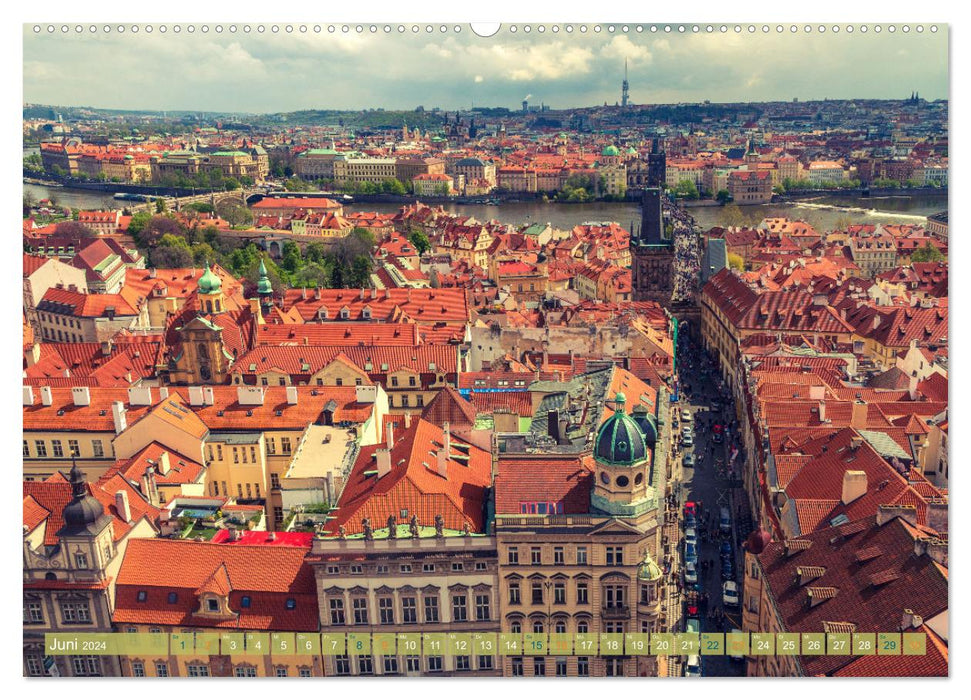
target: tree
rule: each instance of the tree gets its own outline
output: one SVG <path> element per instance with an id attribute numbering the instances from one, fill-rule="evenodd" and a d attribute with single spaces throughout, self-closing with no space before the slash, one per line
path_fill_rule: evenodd
<path id="1" fill-rule="evenodd" d="M 245 227 L 253 223 L 253 217 L 250 211 L 243 205 L 233 203 L 220 208 L 220 215 L 234 228 Z"/>
<path id="2" fill-rule="evenodd" d="M 303 257 L 299 245 L 292 241 L 286 241 L 283 246 L 282 265 L 283 269 L 290 273 L 295 273 L 303 266 Z"/>
<path id="3" fill-rule="evenodd" d="M 130 235 L 138 242 L 139 236 L 151 220 L 152 214 L 145 211 L 141 211 L 131 216 L 127 230 Z"/>
<path id="4" fill-rule="evenodd" d="M 232 177 L 224 178 L 224 187 L 226 191 L 231 191 L 240 188 L 240 183 L 237 179 Z"/>
<path id="5" fill-rule="evenodd" d="M 849 226 L 853 224 L 853 219 L 845 215 L 840 215 L 835 222 L 834 226 L 834 230 L 839 231 L 846 231 Z"/>
<path id="6" fill-rule="evenodd" d="M 310 263 L 315 263 L 322 264 L 325 260 L 327 256 L 326 250 L 322 243 L 314 241 L 307 245 L 304 251 L 304 259 Z"/>
<path id="7" fill-rule="evenodd" d="M 728 264 L 731 269 L 740 271 L 744 271 L 744 259 L 739 255 L 735 253 L 728 253 Z"/>
<path id="8" fill-rule="evenodd" d="M 720 189 L 716 195 L 716 200 L 723 205 L 726 204 L 732 200 L 732 198 L 728 190 Z"/>
<path id="9" fill-rule="evenodd" d="M 177 236 L 184 236 L 186 230 L 175 219 L 168 215 L 163 214 L 153 216 L 141 232 L 136 240 L 146 247 L 154 247 L 165 234 L 171 234 Z"/>
<path id="10" fill-rule="evenodd" d="M 171 268 L 181 268 L 190 267 L 193 263 L 193 259 L 192 254 L 188 247 L 161 246 L 152 250 L 150 256 L 151 262 L 154 267 L 170 269 Z"/>
<path id="11" fill-rule="evenodd" d="M 155 206 L 155 210 L 156 214 L 162 214 L 166 212 L 167 206 L 165 200 L 161 198 L 157 198 L 154 202 Z"/>
<path id="12" fill-rule="evenodd" d="M 924 245 L 919 248 L 912 253 L 911 258 L 911 262 L 938 262 L 944 260 L 944 256 L 938 248 L 932 245 L 929 241 L 925 241 Z"/>
<path id="13" fill-rule="evenodd" d="M 697 199 L 699 195 L 697 188 L 694 182 L 690 180 L 682 180 L 676 184 L 674 191 L 675 195 L 690 199 Z"/>
<path id="14" fill-rule="evenodd" d="M 56 224 L 55 228 L 55 235 L 71 238 L 93 238 L 98 236 L 97 232 L 90 228 L 76 221 L 67 221 Z"/>
<path id="15" fill-rule="evenodd" d="M 212 204 L 205 202 L 194 202 L 189 204 L 184 208 L 191 210 L 201 213 L 215 213 L 215 208 Z"/>
<path id="16" fill-rule="evenodd" d="M 409 237 L 410 242 L 413 244 L 419 256 L 423 256 L 426 251 L 431 247 L 429 238 L 424 232 L 419 229 L 413 229 Z"/>
<path id="17" fill-rule="evenodd" d="M 352 288 L 365 287 L 370 287 L 370 275 L 373 267 L 373 263 L 370 255 L 359 255 L 354 260 L 351 271 L 350 283 Z"/>
<path id="18" fill-rule="evenodd" d="M 291 277 L 292 281 L 294 287 L 321 288 L 326 288 L 330 286 L 331 282 L 331 275 L 330 271 L 326 266 L 316 262 L 307 262 L 296 274 Z"/>
<path id="19" fill-rule="evenodd" d="M 719 213 L 718 218 L 722 225 L 728 227 L 735 227 L 744 225 L 746 218 L 739 206 L 735 204 L 727 204 Z"/>
<path id="20" fill-rule="evenodd" d="M 213 263 L 218 263 L 221 256 L 207 243 L 200 242 L 192 245 L 191 248 L 193 263 L 197 266 L 203 266 L 206 262 Z"/>

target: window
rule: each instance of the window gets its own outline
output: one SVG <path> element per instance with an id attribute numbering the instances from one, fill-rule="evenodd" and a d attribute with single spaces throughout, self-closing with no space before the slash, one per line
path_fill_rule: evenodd
<path id="1" fill-rule="evenodd" d="M 222 444 L 218 444 L 216 445 L 217 455 L 217 460 L 222 462 L 223 458 Z M 224 493 L 225 491 L 225 482 L 223 482 L 224 484 Z"/>
<path id="2" fill-rule="evenodd" d="M 533 663 L 534 667 L 534 676 L 546 676 L 546 662 L 545 657 L 534 657 Z"/>
<path id="3" fill-rule="evenodd" d="M 282 526 L 282 522 L 284 519 L 284 512 L 282 506 L 273 506 L 273 514 L 275 523 L 279 526 Z"/>
<path id="4" fill-rule="evenodd" d="M 352 602 L 354 617 L 354 625 L 365 625 L 369 624 L 368 620 L 367 599 L 363 598 L 355 598 Z"/>
<path id="5" fill-rule="evenodd" d="M 466 655 L 460 655 L 455 657 L 455 671 L 471 671 L 471 657 Z"/>
<path id="6" fill-rule="evenodd" d="M 560 565 L 564 564 L 564 547 L 558 546 L 554 548 L 554 564 L 558 564 Z"/>
<path id="7" fill-rule="evenodd" d="M 545 631 L 543 622 L 540 620 L 535 620 L 532 625 L 532 630 L 534 634 L 541 634 Z"/>
<path id="8" fill-rule="evenodd" d="M 234 669 L 234 677 L 256 677 L 256 669 L 252 666 L 247 665 L 245 666 L 236 666 Z"/>
<path id="9" fill-rule="evenodd" d="M 534 581 L 531 586 L 531 602 L 534 604 L 543 604 L 543 582 Z"/>
<path id="10" fill-rule="evenodd" d="M 475 570 L 478 571 L 483 571 L 487 570 L 488 566 L 486 562 L 476 562 L 475 565 Z"/>
<path id="11" fill-rule="evenodd" d="M 394 388 L 398 386 L 398 379 L 396 376 L 392 376 L 391 379 L 391 384 Z"/>
<path id="12" fill-rule="evenodd" d="M 275 677 L 287 677 L 288 675 L 287 666 L 275 666 Z"/>
<path id="13" fill-rule="evenodd" d="M 65 623 L 87 623 L 91 622 L 89 606 L 87 602 L 80 602 L 72 603 L 66 602 L 61 604 L 62 618 Z"/>
<path id="14" fill-rule="evenodd" d="M 441 672 L 443 669 L 443 656 L 427 656 L 428 662 L 428 672 Z"/>
<path id="15" fill-rule="evenodd" d="M 39 656 L 33 654 L 25 657 L 25 662 L 28 676 L 41 676 L 46 675 L 43 668 L 43 664 Z"/>
<path id="16" fill-rule="evenodd" d="M 401 574 L 402 573 L 411 573 L 412 571 L 412 565 L 410 564 L 403 564 L 399 566 Z"/>
<path id="17" fill-rule="evenodd" d="M 337 598 L 331 598 L 329 602 L 331 625 L 344 625 L 345 623 L 344 603 L 343 599 Z"/>
<path id="18" fill-rule="evenodd" d="M 256 447 L 251 445 L 250 450 L 250 454 L 251 460 L 253 463 L 257 463 Z"/>
<path id="19" fill-rule="evenodd" d="M 136 598 L 137 602 L 145 602 L 147 599 L 147 592 L 143 590 L 141 590 L 137 592 Z"/>
<path id="20" fill-rule="evenodd" d="M 557 658 L 555 662 L 555 675 L 558 677 L 567 677 L 567 660 L 564 658 Z"/>
<path id="21" fill-rule="evenodd" d="M 606 671 L 605 675 L 609 677 L 619 677 L 624 675 L 623 670 L 623 664 L 621 659 L 613 658 L 605 658 L 606 666 Z"/>
<path id="22" fill-rule="evenodd" d="M 341 676 L 349 676 L 351 672 L 350 669 L 350 658 L 346 655 L 339 655 L 335 657 L 335 665 L 336 675 Z"/>
<path id="23" fill-rule="evenodd" d="M 29 449 L 29 445 L 27 440 L 23 440 L 23 457 L 29 457 L 30 455 Z"/>
<path id="24" fill-rule="evenodd" d="M 79 444 L 78 440 L 72 439 L 68 439 L 68 445 L 70 454 L 74 457 L 80 457 L 80 453 Z"/>
<path id="25" fill-rule="evenodd" d="M 285 606 L 287 610 L 292 610 L 296 608 L 296 598 L 287 598 L 285 602 Z"/>
<path id="26" fill-rule="evenodd" d="M 587 565 L 587 546 L 578 546 L 576 554 L 576 563 L 579 565 Z"/>
<path id="27" fill-rule="evenodd" d="M 561 582 L 555 582 L 553 588 L 554 597 L 553 604 L 566 604 L 566 592 L 565 583 Z"/>
<path id="28" fill-rule="evenodd" d="M 398 667 L 398 660 L 397 656 L 383 656 L 384 674 L 387 675 L 398 675 L 399 672 Z"/>
<path id="29" fill-rule="evenodd" d="M 451 566 L 451 570 L 460 572 L 464 570 L 464 564 L 461 562 L 452 562 Z"/>
<path id="30" fill-rule="evenodd" d="M 303 678 L 307 678 L 312 677 L 312 670 L 307 667 L 301 667 L 299 670 L 299 677 Z"/>
<path id="31" fill-rule="evenodd" d="M 417 623 L 417 603 L 415 597 L 405 596 L 407 597 L 402 597 L 402 619 L 404 624 L 413 624 Z"/>
<path id="32" fill-rule="evenodd" d="M 251 600 L 250 596 L 242 596 L 240 602 L 241 608 L 247 608 L 247 609 L 251 607 Z"/>
<path id="33" fill-rule="evenodd" d="M 359 675 L 373 675 L 374 671 L 374 667 L 373 656 L 369 655 L 358 657 Z"/>
<path id="34" fill-rule="evenodd" d="M 166 662 L 155 662 L 155 669 L 157 677 L 168 677 L 168 666 Z"/>
<path id="35" fill-rule="evenodd" d="M 424 619 L 426 623 L 439 621 L 439 610 L 438 606 L 439 600 L 437 595 L 432 596 L 424 596 Z"/>
<path id="36" fill-rule="evenodd" d="M 219 601 L 215 598 L 207 598 L 207 610 L 210 612 L 219 612 Z"/>
<path id="37" fill-rule="evenodd" d="M 167 597 L 167 598 L 169 604 L 173 604 L 177 603 L 178 599 L 178 594 L 175 592 L 170 592 Z M 246 598 L 245 596 L 244 599 Z"/>
<path id="38" fill-rule="evenodd" d="M 39 440 L 35 440 L 35 451 L 38 457 L 47 457 L 47 453 L 46 442 Z"/>
<path id="39" fill-rule="evenodd" d="M 453 595 L 452 602 L 452 617 L 454 622 L 462 622 L 467 621 L 468 617 L 467 602 L 467 596 L 463 594 Z"/>
<path id="40" fill-rule="evenodd" d="M 63 450 L 62 445 L 60 440 L 52 440 L 51 443 L 54 457 L 63 457 Z"/>
<path id="41" fill-rule="evenodd" d="M 577 675 L 581 677 L 587 677 L 590 675 L 589 664 L 589 657 L 577 657 Z"/>
<path id="42" fill-rule="evenodd" d="M 522 626 L 520 621 L 514 620 L 510 626 L 510 631 L 515 634 L 518 634 L 522 632 Z"/>
<path id="43" fill-rule="evenodd" d="M 423 563 L 422 567 L 422 571 L 425 572 L 434 572 L 435 570 L 435 564 L 433 563 Z"/>
<path id="44" fill-rule="evenodd" d="M 623 547 L 619 546 L 606 546 L 606 565 L 623 565 Z"/>
<path id="45" fill-rule="evenodd" d="M 32 602 L 24 605 L 24 613 L 23 620 L 25 624 L 36 624 L 44 622 L 44 618 L 42 606 L 39 602 Z"/>
<path id="46" fill-rule="evenodd" d="M 567 630 L 567 626 L 565 620 L 560 619 L 555 622 L 554 628 L 554 632 L 558 634 L 564 634 Z"/>
<path id="47" fill-rule="evenodd" d="M 478 670 L 491 670 L 493 667 L 493 657 L 490 655 L 478 655 Z"/>
<path id="48" fill-rule="evenodd" d="M 388 565 L 377 565 L 376 568 L 376 573 L 379 574 L 386 574 L 390 571 Z"/>
<path id="49" fill-rule="evenodd" d="M 378 601 L 380 621 L 381 624 L 394 624 L 394 602 L 392 597 L 380 597 Z"/>
<path id="50" fill-rule="evenodd" d="M 72 659 L 74 674 L 76 676 L 102 676 L 99 656 L 76 656 Z"/>
<path id="51" fill-rule="evenodd" d="M 542 562 L 542 558 L 541 553 L 542 551 L 540 547 L 531 547 L 531 565 L 540 565 Z"/>
<path id="52" fill-rule="evenodd" d="M 237 464 L 239 463 L 239 453 L 238 448 L 234 446 L 232 449 L 233 453 L 233 462 Z M 245 457 L 245 452 L 244 455 Z"/>
<path id="53" fill-rule="evenodd" d="M 363 574 L 363 566 L 360 564 L 352 564 L 349 568 L 351 574 Z"/>
<path id="54" fill-rule="evenodd" d="M 509 547 L 508 552 L 508 564 L 519 564 L 518 553 L 518 547 Z"/>
<path id="55" fill-rule="evenodd" d="M 421 673 L 421 657 L 416 655 L 409 655 L 405 657 L 406 663 L 406 668 L 408 673 Z"/>
<path id="56" fill-rule="evenodd" d="M 487 621 L 491 619 L 490 598 L 489 594 L 477 594 L 475 598 L 476 612 L 476 621 Z"/>
<path id="57" fill-rule="evenodd" d="M 520 586 L 519 582 L 511 582 L 509 585 L 509 604 L 520 604 L 521 600 L 520 591 Z"/>
<path id="58" fill-rule="evenodd" d="M 272 455 L 276 453 L 276 443 L 275 438 L 271 437 L 266 437 L 266 446 L 267 454 Z"/>
<path id="59" fill-rule="evenodd" d="M 586 620 L 579 620 L 577 623 L 577 633 L 585 633 L 589 632 L 589 622 Z"/>
<path id="60" fill-rule="evenodd" d="M 609 585 L 604 588 L 605 597 L 604 601 L 607 608 L 621 608 L 625 606 L 626 592 L 626 587 L 619 585 Z"/>
<path id="61" fill-rule="evenodd" d="M 524 676 L 523 660 L 521 657 L 513 657 L 511 661 L 512 676 Z"/>
<path id="62" fill-rule="evenodd" d="M 282 454 L 287 455 L 291 455 L 291 441 L 289 437 L 280 437 L 281 445 L 281 450 Z"/>

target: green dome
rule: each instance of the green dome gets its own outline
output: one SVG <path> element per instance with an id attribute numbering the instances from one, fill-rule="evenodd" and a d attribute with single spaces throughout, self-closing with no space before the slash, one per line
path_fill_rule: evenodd
<path id="1" fill-rule="evenodd" d="M 265 295 L 272 294 L 272 285 L 269 279 L 263 258 L 261 260 L 259 270 L 259 275 L 260 275 L 257 287 L 258 294 Z"/>
<path id="2" fill-rule="evenodd" d="M 627 151 L 627 154 L 630 155 L 636 156 L 639 152 L 632 146 L 630 146 Z"/>
<path id="3" fill-rule="evenodd" d="M 648 445 L 652 447 L 656 444 L 658 435 L 657 423 L 655 418 L 644 406 L 639 406 L 634 409 L 632 417 L 639 427 L 644 435 Z"/>
<path id="4" fill-rule="evenodd" d="M 595 442 L 594 455 L 598 462 L 616 466 L 633 466 L 646 460 L 648 455 L 645 438 L 640 428 L 633 418 L 625 413 L 626 398 L 623 393 L 617 393 L 616 398 L 617 407 L 614 414 L 601 425 Z"/>
<path id="5" fill-rule="evenodd" d="M 655 581 L 660 579 L 662 575 L 661 569 L 648 552 L 644 559 L 638 567 L 638 579 L 646 581 Z"/>
<path id="6" fill-rule="evenodd" d="M 616 146 L 612 145 L 607 145 L 602 151 L 602 156 L 607 156 L 614 157 L 620 154 L 619 150 Z"/>
<path id="7" fill-rule="evenodd" d="M 201 277 L 198 284 L 199 290 L 201 294 L 213 294 L 218 293 L 221 289 L 221 281 L 219 277 L 212 272 L 208 263 L 206 261 L 205 272 Z"/>

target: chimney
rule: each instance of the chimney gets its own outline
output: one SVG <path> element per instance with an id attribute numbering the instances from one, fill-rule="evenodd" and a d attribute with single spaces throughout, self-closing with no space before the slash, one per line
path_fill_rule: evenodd
<path id="1" fill-rule="evenodd" d="M 126 523 L 131 522 L 131 512 L 127 492 L 123 490 L 120 490 L 115 493 L 115 506 L 118 513 L 118 517 Z"/>
<path id="2" fill-rule="evenodd" d="M 168 387 L 160 387 L 159 393 L 160 399 L 161 400 L 167 399 L 169 395 L 169 391 Z"/>
<path id="3" fill-rule="evenodd" d="M 151 279 L 155 279 L 157 275 L 157 268 L 153 267 L 148 269 L 148 278 Z"/>
<path id="4" fill-rule="evenodd" d="M 443 437 L 444 451 L 446 459 L 449 459 L 451 456 L 451 451 L 450 426 L 448 421 L 445 421 L 442 426 L 443 430 Z"/>
<path id="5" fill-rule="evenodd" d="M 407 411 L 404 415 L 404 425 L 405 429 L 409 429 L 411 426 L 411 413 Z"/>
<path id="6" fill-rule="evenodd" d="M 923 625 L 923 620 L 921 616 L 916 614 L 910 609 L 904 609 L 902 616 L 901 627 L 901 631 L 906 631 L 912 629 L 916 629 Z"/>
<path id="7" fill-rule="evenodd" d="M 939 533 L 944 533 L 948 532 L 948 503 L 946 499 L 929 499 L 927 503 L 926 520 L 927 527 L 932 529 Z"/>
<path id="8" fill-rule="evenodd" d="M 315 300 L 320 300 L 321 298 L 321 288 L 317 287 L 319 288 L 315 288 L 314 292 L 314 296 Z"/>
<path id="9" fill-rule="evenodd" d="M 189 386 L 189 401 L 191 406 L 200 406 L 204 405 L 203 394 L 202 387 L 196 386 Z"/>
<path id="10" fill-rule="evenodd" d="M 915 374 L 911 374 L 908 378 L 908 396 L 911 401 L 915 401 L 917 396 L 917 391 L 918 379 Z"/>
<path id="11" fill-rule="evenodd" d="M 70 378 L 71 374 L 70 369 L 68 368 L 64 368 L 63 372 L 63 376 L 66 378 Z"/>
<path id="12" fill-rule="evenodd" d="M 203 405 L 209 406 L 214 405 L 214 389 L 210 386 L 206 386 L 202 388 L 203 398 Z"/>
<path id="13" fill-rule="evenodd" d="M 42 405 L 47 406 L 51 406 L 53 402 L 51 386 L 44 386 L 40 389 Z"/>
<path id="14" fill-rule="evenodd" d="M 842 495 L 841 501 L 843 505 L 847 505 L 861 497 L 867 492 L 867 474 L 863 471 L 848 470 L 843 474 Z"/>
<path id="15" fill-rule="evenodd" d="M 270 531 L 267 535 L 267 540 L 268 542 L 272 542 L 276 540 L 277 539 L 276 532 L 274 531 Z"/>
<path id="16" fill-rule="evenodd" d="M 238 403 L 242 405 L 263 405 L 264 399 L 264 393 L 262 387 L 238 386 L 237 393 Z"/>
<path id="17" fill-rule="evenodd" d="M 297 387 L 292 385 L 286 387 L 286 391 L 287 403 L 290 405 L 296 405 L 298 402 L 298 391 Z"/>
<path id="18" fill-rule="evenodd" d="M 368 403 L 372 404 L 376 402 L 378 385 L 371 385 L 367 386 L 363 385 L 355 386 L 355 398 L 357 403 Z"/>
<path id="19" fill-rule="evenodd" d="M 388 422 L 385 427 L 386 443 L 388 450 L 392 449 L 394 445 L 394 422 Z"/>
<path id="20" fill-rule="evenodd" d="M 168 451 L 162 451 L 159 457 L 158 464 L 159 469 L 158 470 L 160 474 L 165 475 L 169 472 L 171 468 L 170 461 L 170 457 Z"/>
<path id="21" fill-rule="evenodd" d="M 112 340 L 108 339 L 101 342 L 101 353 L 106 356 L 110 355 L 113 351 L 113 344 Z"/>
<path id="22" fill-rule="evenodd" d="M 881 527 L 896 517 L 900 517 L 913 526 L 917 526 L 917 514 L 916 507 L 912 505 L 898 505 L 882 504 L 878 506 L 878 511 L 876 515 L 876 524 Z"/>
<path id="23" fill-rule="evenodd" d="M 75 406 L 86 406 L 90 405 L 90 391 L 88 387 L 72 387 L 72 394 Z"/>
<path id="24" fill-rule="evenodd" d="M 380 479 L 389 474 L 391 470 L 391 453 L 389 448 L 379 448 L 376 450 L 377 474 L 377 478 Z"/>
<path id="25" fill-rule="evenodd" d="M 448 476 L 447 471 L 448 458 L 445 449 L 443 448 L 438 450 L 437 455 L 437 468 L 436 470 L 439 475 L 445 478 Z"/>
<path id="26" fill-rule="evenodd" d="M 126 409 L 124 403 L 120 401 L 114 401 L 112 405 L 112 414 L 114 423 L 115 433 L 119 434 L 124 431 L 127 427 Z"/>
<path id="27" fill-rule="evenodd" d="M 819 420 L 821 423 L 826 421 L 826 404 L 824 400 L 820 400 L 818 404 L 818 410 Z"/>
<path id="28" fill-rule="evenodd" d="M 32 406 L 34 403 L 34 397 L 33 390 L 31 386 L 23 386 L 23 406 Z"/>
<path id="29" fill-rule="evenodd" d="M 855 400 L 852 406 L 851 421 L 850 427 L 857 429 L 866 429 L 867 425 L 868 410 L 866 401 L 860 400 Z"/>
<path id="30" fill-rule="evenodd" d="M 148 406 L 152 405 L 152 389 L 149 385 L 144 387 L 129 387 L 128 392 L 128 403 L 132 406 Z"/>

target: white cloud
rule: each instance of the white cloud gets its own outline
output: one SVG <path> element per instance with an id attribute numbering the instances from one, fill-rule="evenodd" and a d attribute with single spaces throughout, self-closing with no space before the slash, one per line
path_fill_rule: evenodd
<path id="1" fill-rule="evenodd" d="M 484 77 L 481 75 L 476 75 L 474 79 L 475 84 L 476 83 L 481 83 L 484 81 Z"/>

